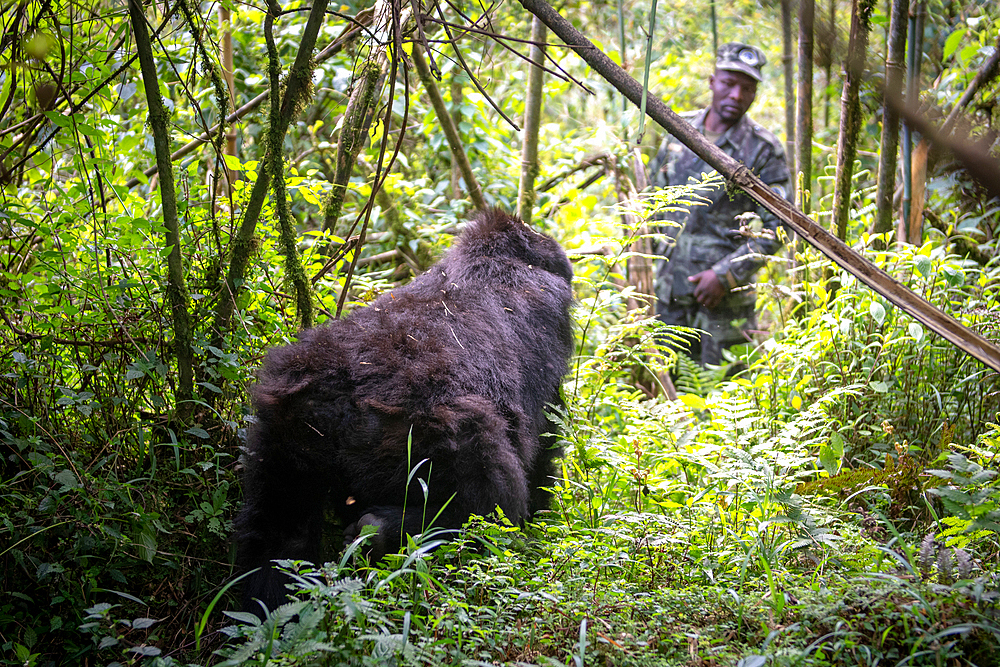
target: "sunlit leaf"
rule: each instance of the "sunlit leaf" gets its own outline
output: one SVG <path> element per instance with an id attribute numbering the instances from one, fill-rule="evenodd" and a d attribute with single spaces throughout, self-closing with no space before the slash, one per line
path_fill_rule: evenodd
<path id="1" fill-rule="evenodd" d="M 943 60 L 947 61 L 957 49 L 966 33 L 966 29 L 962 28 L 952 32 L 946 40 L 943 50 Z"/>

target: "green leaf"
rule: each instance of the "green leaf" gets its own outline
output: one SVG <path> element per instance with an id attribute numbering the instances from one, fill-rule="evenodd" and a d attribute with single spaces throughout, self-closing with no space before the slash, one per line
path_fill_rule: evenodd
<path id="1" fill-rule="evenodd" d="M 946 40 L 943 51 L 943 61 L 947 61 L 957 49 L 966 33 L 966 29 L 962 28 L 951 33 Z"/>
<path id="2" fill-rule="evenodd" d="M 834 453 L 839 457 L 843 457 L 844 451 L 844 441 L 842 436 L 837 432 L 832 432 L 830 439 L 830 446 Z"/>
<path id="3" fill-rule="evenodd" d="M 836 474 L 839 469 L 841 459 L 835 452 L 833 448 L 826 444 L 824 444 L 820 447 L 819 458 L 819 462 L 828 473 L 832 476 Z"/>
<path id="4" fill-rule="evenodd" d="M 930 275 L 932 268 L 931 260 L 927 255 L 919 254 L 913 258 L 914 267 L 924 278 Z"/>
<path id="5" fill-rule="evenodd" d="M 86 136 L 104 138 L 107 134 L 102 130 L 86 123 L 77 123 L 77 130 L 82 134 Z"/>
<path id="6" fill-rule="evenodd" d="M 680 402 L 691 409 L 698 410 L 703 410 L 706 404 L 705 399 L 697 395 L 688 393 L 689 394 L 682 394 L 679 398 Z"/>
<path id="7" fill-rule="evenodd" d="M 71 123 L 70 117 L 66 116 L 61 113 L 53 111 L 48 111 L 43 113 L 48 119 L 56 125 L 63 128 L 68 127 Z"/>
<path id="8" fill-rule="evenodd" d="M 232 170 L 239 171 L 243 171 L 243 166 L 239 159 L 235 156 L 227 154 L 224 154 L 223 157 L 226 167 Z"/>
<path id="9" fill-rule="evenodd" d="M 139 536 L 139 540 L 137 545 L 140 557 L 151 564 L 156 553 L 157 544 L 152 534 L 148 530 L 144 530 Z"/>
<path id="10" fill-rule="evenodd" d="M 873 381 L 868 384 L 872 390 L 878 393 L 887 393 L 889 388 L 886 382 L 880 381 Z"/>
<path id="11" fill-rule="evenodd" d="M 979 45 L 976 43 L 972 43 L 963 48 L 959 53 L 959 59 L 963 66 L 967 66 L 970 62 L 979 52 Z"/>
<path id="12" fill-rule="evenodd" d="M 881 325 L 885 318 L 886 312 L 884 306 L 877 301 L 872 301 L 869 307 L 869 313 L 878 324 Z"/>
<path id="13" fill-rule="evenodd" d="M 919 323 L 915 322 L 911 322 L 908 326 L 908 331 L 910 336 L 918 343 L 923 339 L 924 333 L 923 327 Z"/>
<path id="14" fill-rule="evenodd" d="M 79 488 L 80 486 L 79 480 L 71 470 L 66 469 L 61 471 L 54 476 L 55 481 L 63 485 L 63 490 Z"/>

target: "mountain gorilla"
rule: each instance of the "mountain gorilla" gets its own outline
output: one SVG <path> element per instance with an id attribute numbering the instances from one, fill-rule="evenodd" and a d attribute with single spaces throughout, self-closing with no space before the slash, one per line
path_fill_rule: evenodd
<path id="1" fill-rule="evenodd" d="M 561 404 L 559 389 L 573 347 L 570 317 L 572 267 L 560 245 L 500 210 L 491 210 L 476 216 L 444 259 L 403 288 L 395 289 L 342 320 L 304 332 L 296 343 L 269 352 L 252 395 L 258 418 L 250 433 L 244 475 L 245 503 L 237 520 L 240 567 L 261 569 L 249 577 L 244 589 L 246 607 L 253 610 L 256 598 L 272 609 L 285 600 L 287 577 L 273 569 L 271 559 L 320 560 L 324 508 L 332 506 L 345 529 L 345 541 L 357 536 L 365 524 L 378 530 L 369 545 L 373 559 L 400 548 L 402 534 L 419 534 L 431 526 L 457 529 L 472 515 L 489 515 L 498 505 L 512 522 L 522 522 L 548 503 L 556 446 L 546 406 Z M 407 492 L 407 479 L 412 466 L 419 467 Z M 427 495 L 417 481 L 426 479 Z"/>

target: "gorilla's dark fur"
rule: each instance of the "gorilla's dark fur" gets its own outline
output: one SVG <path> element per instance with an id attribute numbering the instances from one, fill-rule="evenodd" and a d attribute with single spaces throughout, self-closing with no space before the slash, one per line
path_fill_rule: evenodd
<path id="1" fill-rule="evenodd" d="M 271 567 L 271 559 L 319 560 L 324 508 L 334 508 L 349 539 L 365 524 L 379 528 L 370 548 L 374 558 L 399 547 L 401 532 L 416 534 L 446 505 L 434 527 L 459 528 L 471 514 L 489 515 L 498 505 L 512 522 L 519 523 L 547 505 L 556 448 L 545 406 L 560 403 L 559 388 L 573 346 L 570 318 L 572 267 L 559 244 L 499 210 L 492 210 L 471 221 L 453 249 L 439 263 L 406 286 L 386 294 L 349 317 L 303 333 L 298 342 L 269 352 L 253 394 L 258 420 L 250 432 L 244 481 L 245 503 L 237 521 L 240 566 L 262 569 L 249 577 L 244 589 L 248 609 L 259 599 L 272 609 L 286 598 L 286 578 Z M 404 496 L 409 467 L 428 458 L 411 481 L 404 514 Z M 427 480 L 429 497 L 426 503 L 417 476 Z"/>

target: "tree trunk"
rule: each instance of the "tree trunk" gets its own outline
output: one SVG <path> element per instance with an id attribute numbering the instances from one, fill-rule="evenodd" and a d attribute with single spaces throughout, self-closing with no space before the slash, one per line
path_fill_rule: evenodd
<path id="1" fill-rule="evenodd" d="M 538 160 L 538 138 L 543 97 L 543 85 L 544 71 L 542 67 L 544 60 L 544 44 L 547 34 L 546 26 L 536 16 L 532 21 L 532 28 L 530 58 L 533 62 L 529 67 L 529 75 L 525 109 L 518 201 L 518 216 L 526 223 L 530 224 L 536 199 L 535 182 L 539 169 Z"/>
<path id="2" fill-rule="evenodd" d="M 333 231 L 340 216 L 352 173 L 359 154 L 365 143 L 374 116 L 373 112 L 376 101 L 376 93 L 383 69 L 381 63 L 375 62 L 363 63 L 361 74 L 355 81 L 355 85 L 345 110 L 338 143 L 335 173 L 331 190 L 324 207 L 324 231 Z"/>
<path id="3" fill-rule="evenodd" d="M 873 229 L 873 234 L 884 234 L 892 231 L 894 214 L 893 201 L 899 139 L 899 115 L 893 106 L 891 101 L 900 97 L 902 89 L 909 0 L 893 0 L 890 18 L 888 43 L 885 70 L 885 87 L 883 105 L 883 118 L 880 148 L 880 157 L 876 198 L 876 217 Z"/>
<path id="4" fill-rule="evenodd" d="M 129 0 L 128 7 L 149 109 L 149 124 L 152 131 L 160 184 L 159 188 L 163 213 L 163 225 L 166 231 L 164 240 L 167 253 L 167 300 L 171 310 L 174 338 L 174 348 L 178 369 L 175 411 L 183 422 L 190 413 L 194 394 L 192 337 L 189 309 L 189 298 L 184 276 L 176 202 L 176 195 L 171 160 L 168 115 L 163 103 L 145 17 L 139 0 Z"/>
<path id="5" fill-rule="evenodd" d="M 281 125 L 280 110 L 277 105 L 271 105 L 269 112 L 269 124 L 265 135 L 268 172 L 271 177 L 273 204 L 279 224 L 279 245 L 284 256 L 285 277 L 295 289 L 296 311 L 301 329 L 312 328 L 311 287 L 301 262 L 297 246 L 297 234 L 289 208 L 284 176 L 284 155 L 282 151 L 283 132 L 279 133 Z M 273 35 L 273 18 L 281 12 L 276 0 L 269 0 L 264 32 L 268 58 L 267 70 L 272 100 L 280 99 L 281 71 L 279 58 Z"/>
<path id="6" fill-rule="evenodd" d="M 775 214 L 792 229 L 838 265 L 951 343 L 1000 373 L 1000 347 L 936 308 L 860 255 L 781 197 L 740 163 L 713 144 L 676 114 L 659 97 L 649 96 L 649 116 L 751 198 Z M 554 33 L 606 80 L 637 106 L 642 102 L 643 87 L 610 59 L 543 0 L 519 0 L 526 9 L 543 20 Z"/>
<path id="7" fill-rule="evenodd" d="M 906 102 L 915 108 L 918 104 L 919 92 L 920 67 L 922 59 L 922 41 L 924 4 L 923 0 L 917 0 L 916 4 L 911 6 L 908 20 L 910 38 L 907 48 L 907 87 Z M 913 243 L 913 227 L 914 221 L 911 208 L 913 201 L 915 165 L 913 151 L 913 139 L 910 124 L 905 122 L 903 130 L 903 188 L 902 211 L 898 226 L 897 237 L 899 241 Z M 920 230 L 918 228 L 916 236 L 919 243 Z"/>
<path id="8" fill-rule="evenodd" d="M 796 174 L 795 152 L 794 148 L 796 139 L 795 125 L 796 111 L 794 72 L 794 65 L 792 51 L 792 0 L 781 0 L 783 47 L 784 95 L 785 101 L 786 158 L 792 174 Z M 796 188 L 796 179 L 792 178 L 792 187 Z"/>
<path id="9" fill-rule="evenodd" d="M 798 109 L 796 139 L 797 156 L 795 162 L 797 169 L 801 174 L 800 207 L 808 215 L 811 209 L 812 171 L 812 120 L 814 0 L 799 0 L 799 27 L 798 60 L 799 75 L 798 90 Z"/>
<path id="10" fill-rule="evenodd" d="M 845 59 L 843 75 L 845 81 L 842 94 L 840 130 L 838 140 L 833 213 L 833 228 L 837 237 L 845 242 L 849 218 L 853 165 L 856 156 L 857 140 L 862 120 L 859 97 L 861 79 L 863 74 L 874 0 L 853 0 L 850 36 L 847 55 Z"/>
<path id="11" fill-rule="evenodd" d="M 479 185 L 463 147 L 458 130 L 442 98 L 422 53 L 422 47 L 415 43 L 412 50 L 412 60 L 447 140 L 453 159 L 457 164 L 469 193 L 470 198 L 477 209 L 482 210 L 486 208 L 486 203 Z"/>

